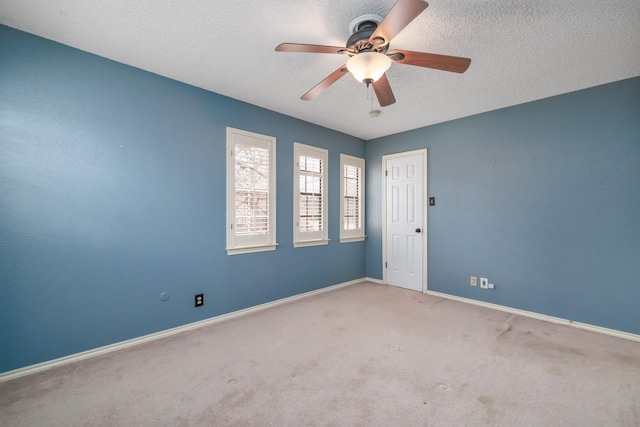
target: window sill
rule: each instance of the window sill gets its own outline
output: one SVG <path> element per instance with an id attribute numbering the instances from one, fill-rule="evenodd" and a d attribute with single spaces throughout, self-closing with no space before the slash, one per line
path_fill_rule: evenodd
<path id="1" fill-rule="evenodd" d="M 319 240 L 302 241 L 294 242 L 294 245 L 293 243 L 294 248 L 301 247 L 315 246 L 324 245 L 328 245 L 329 241 L 329 239 L 321 239 Z"/>
<path id="2" fill-rule="evenodd" d="M 346 243 L 364 241 L 366 238 L 366 236 L 359 236 L 355 237 L 350 237 L 340 238 L 340 243 Z"/>
<path id="3" fill-rule="evenodd" d="M 272 244 L 256 246 L 241 247 L 231 248 L 227 248 L 227 255 L 234 255 L 250 253 L 259 252 L 272 251 L 277 248 L 278 244 Z"/>

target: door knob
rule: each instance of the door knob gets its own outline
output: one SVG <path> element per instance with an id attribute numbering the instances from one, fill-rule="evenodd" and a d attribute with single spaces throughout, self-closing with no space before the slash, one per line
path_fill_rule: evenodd
<path id="1" fill-rule="evenodd" d="M 416 228 L 415 232 L 420 233 L 421 231 L 421 229 L 420 228 Z"/>

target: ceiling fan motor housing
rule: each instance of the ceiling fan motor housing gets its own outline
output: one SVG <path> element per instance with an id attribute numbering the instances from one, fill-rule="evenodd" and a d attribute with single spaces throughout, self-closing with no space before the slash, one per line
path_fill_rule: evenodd
<path id="1" fill-rule="evenodd" d="M 375 31 L 380 23 L 382 22 L 383 18 L 377 15 L 370 14 L 361 16 L 352 21 L 349 27 L 351 35 L 347 40 L 346 47 L 353 49 L 357 52 L 371 52 L 386 53 L 388 49 L 388 44 L 378 45 L 372 45 L 369 41 L 370 37 Z"/>

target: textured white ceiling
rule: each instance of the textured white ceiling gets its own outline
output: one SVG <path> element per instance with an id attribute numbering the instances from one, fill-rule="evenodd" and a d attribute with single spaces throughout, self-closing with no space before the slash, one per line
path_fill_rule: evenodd
<path id="1" fill-rule="evenodd" d="M 346 56 L 302 53 L 278 53 L 273 50 L 280 42 L 291 42 L 343 46 L 349 35 L 349 23 L 358 16 L 372 13 L 385 16 L 396 0 L 271 0 L 267 1 L 177 0 L 0 0 L 0 23 L 105 57 L 240 100 L 365 139 L 369 139 L 640 75 L 640 0 L 436 0 L 392 41 L 391 48 L 467 57 L 473 60 L 465 75 L 405 65 L 393 64 L 387 75 L 398 103 L 382 109 L 380 117 L 369 118 L 370 103 L 364 86 L 350 76 L 344 77 L 312 101 L 301 101 L 299 97 L 346 61 Z"/>

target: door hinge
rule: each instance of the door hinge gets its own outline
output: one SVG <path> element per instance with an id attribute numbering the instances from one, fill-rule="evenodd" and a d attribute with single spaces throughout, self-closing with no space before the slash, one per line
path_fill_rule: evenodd
<path id="1" fill-rule="evenodd" d="M 385 268 L 388 268 L 388 264 L 389 263 L 385 262 Z"/>
<path id="2" fill-rule="evenodd" d="M 388 176 L 388 170 L 385 170 L 385 176 Z"/>

